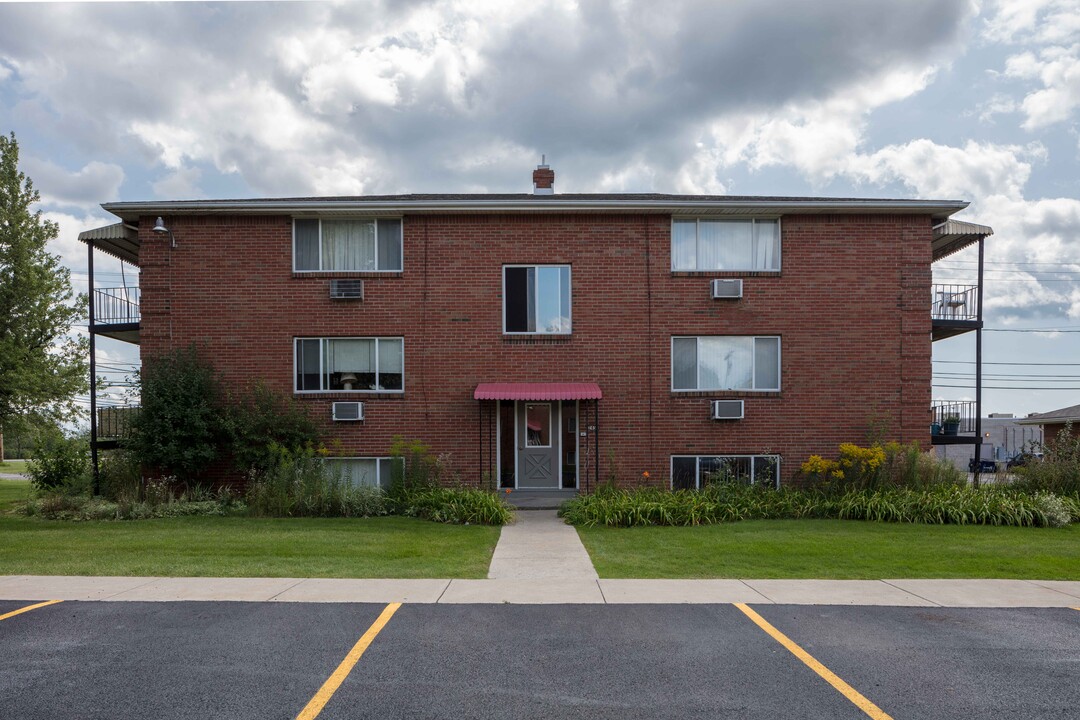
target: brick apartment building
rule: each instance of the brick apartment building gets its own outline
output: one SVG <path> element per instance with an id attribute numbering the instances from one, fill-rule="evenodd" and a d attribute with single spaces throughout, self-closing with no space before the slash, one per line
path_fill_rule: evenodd
<path id="1" fill-rule="evenodd" d="M 103 206 L 121 222 L 80 235 L 89 247 L 91 283 L 95 248 L 139 267 L 139 288 L 94 288 L 92 334 L 139 343 L 143 359 L 194 343 L 230 384 L 261 380 L 308 405 L 329 439 L 339 439 L 349 469 L 369 482 L 386 482 L 386 457 L 395 434 L 425 441 L 469 483 L 498 482 L 502 487 L 591 489 L 614 473 L 621 481 L 693 487 L 720 465 L 757 482 L 786 482 L 810 454 L 832 455 L 841 441 L 864 442 L 872 424 L 900 441 L 930 444 L 932 340 L 981 327 L 974 298 L 932 286 L 931 263 L 987 236 L 991 229 L 949 219 L 968 203 L 948 201 L 554 193 L 554 172 L 541 165 L 531 194 L 437 195 L 109 203 Z M 101 416 L 94 414 L 95 449 L 111 442 Z"/>

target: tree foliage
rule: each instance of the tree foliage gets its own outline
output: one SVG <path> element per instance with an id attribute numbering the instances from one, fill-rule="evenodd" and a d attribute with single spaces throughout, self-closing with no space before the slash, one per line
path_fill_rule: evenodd
<path id="1" fill-rule="evenodd" d="M 310 417 L 293 399 L 279 395 L 262 383 L 257 383 L 241 392 L 224 393 L 219 373 L 191 346 L 160 356 L 146 359 L 137 381 L 141 398 L 141 408 L 125 445 L 143 466 L 172 475 L 187 484 L 197 480 L 217 460 L 231 457 L 235 469 L 251 477 L 261 477 L 273 463 L 278 449 L 298 450 L 319 442 L 317 427 Z"/>
<path id="2" fill-rule="evenodd" d="M 58 224 L 43 218 L 40 210 L 30 210 L 40 198 L 30 179 L 18 170 L 18 146 L 13 133 L 8 137 L 0 136 L 0 428 L 18 426 L 35 415 L 62 418 L 76 412 L 73 395 L 86 391 L 88 344 L 85 338 L 74 338 L 68 334 L 72 325 L 86 317 L 86 295 L 73 295 L 68 268 L 62 267 L 59 257 L 48 252 L 47 243 L 58 236 Z"/>
<path id="3" fill-rule="evenodd" d="M 221 400 L 220 380 L 213 368 L 200 359 L 194 346 L 180 349 L 166 355 L 146 359 L 139 377 L 141 409 L 133 424 L 131 435 L 125 442 L 142 464 L 175 476 L 184 482 L 196 479 L 218 457 L 223 431 L 220 414 Z"/>

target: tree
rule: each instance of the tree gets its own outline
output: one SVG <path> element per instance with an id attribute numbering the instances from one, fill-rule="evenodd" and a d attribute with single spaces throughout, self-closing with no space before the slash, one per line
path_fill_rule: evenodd
<path id="1" fill-rule="evenodd" d="M 58 225 L 43 218 L 40 210 L 32 211 L 30 207 L 41 199 L 30 179 L 18 170 L 18 145 L 13 133 L 8 137 L 0 136 L 0 454 L 2 458 L 4 427 L 22 428 L 35 418 L 68 419 L 77 412 L 73 395 L 86 391 L 88 384 L 87 368 L 88 340 L 69 335 L 72 325 L 86 317 L 86 295 L 75 296 L 71 287 L 69 270 L 61 265 L 59 257 L 47 252 L 47 243 L 58 236 Z"/>

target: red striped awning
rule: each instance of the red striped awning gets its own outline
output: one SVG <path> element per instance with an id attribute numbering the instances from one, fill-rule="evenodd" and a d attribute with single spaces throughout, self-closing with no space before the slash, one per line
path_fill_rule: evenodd
<path id="1" fill-rule="evenodd" d="M 529 400 L 533 401 L 576 400 L 602 400 L 602 391 L 597 383 L 565 383 L 482 383 L 477 386 L 474 393 L 474 400 Z"/>

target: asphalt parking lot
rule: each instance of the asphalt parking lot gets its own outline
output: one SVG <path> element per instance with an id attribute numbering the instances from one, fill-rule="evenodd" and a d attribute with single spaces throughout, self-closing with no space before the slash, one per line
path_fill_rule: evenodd
<path id="1" fill-rule="evenodd" d="M 65 602 L 0 619 L 0 718 L 296 718 L 305 708 L 319 718 L 861 718 L 871 716 L 733 605 L 402 605 L 388 620 L 384 604 L 199 602 Z M 760 605 L 751 609 L 889 718 L 1075 718 L 1080 710 L 1080 611 L 1066 608 L 974 609 Z M 386 620 L 353 667 L 342 668 L 343 661 L 381 615 Z M 0 617 L 34 603 L 0 600 Z M 321 692 L 323 705 L 308 705 L 334 674 L 341 685 Z"/>

